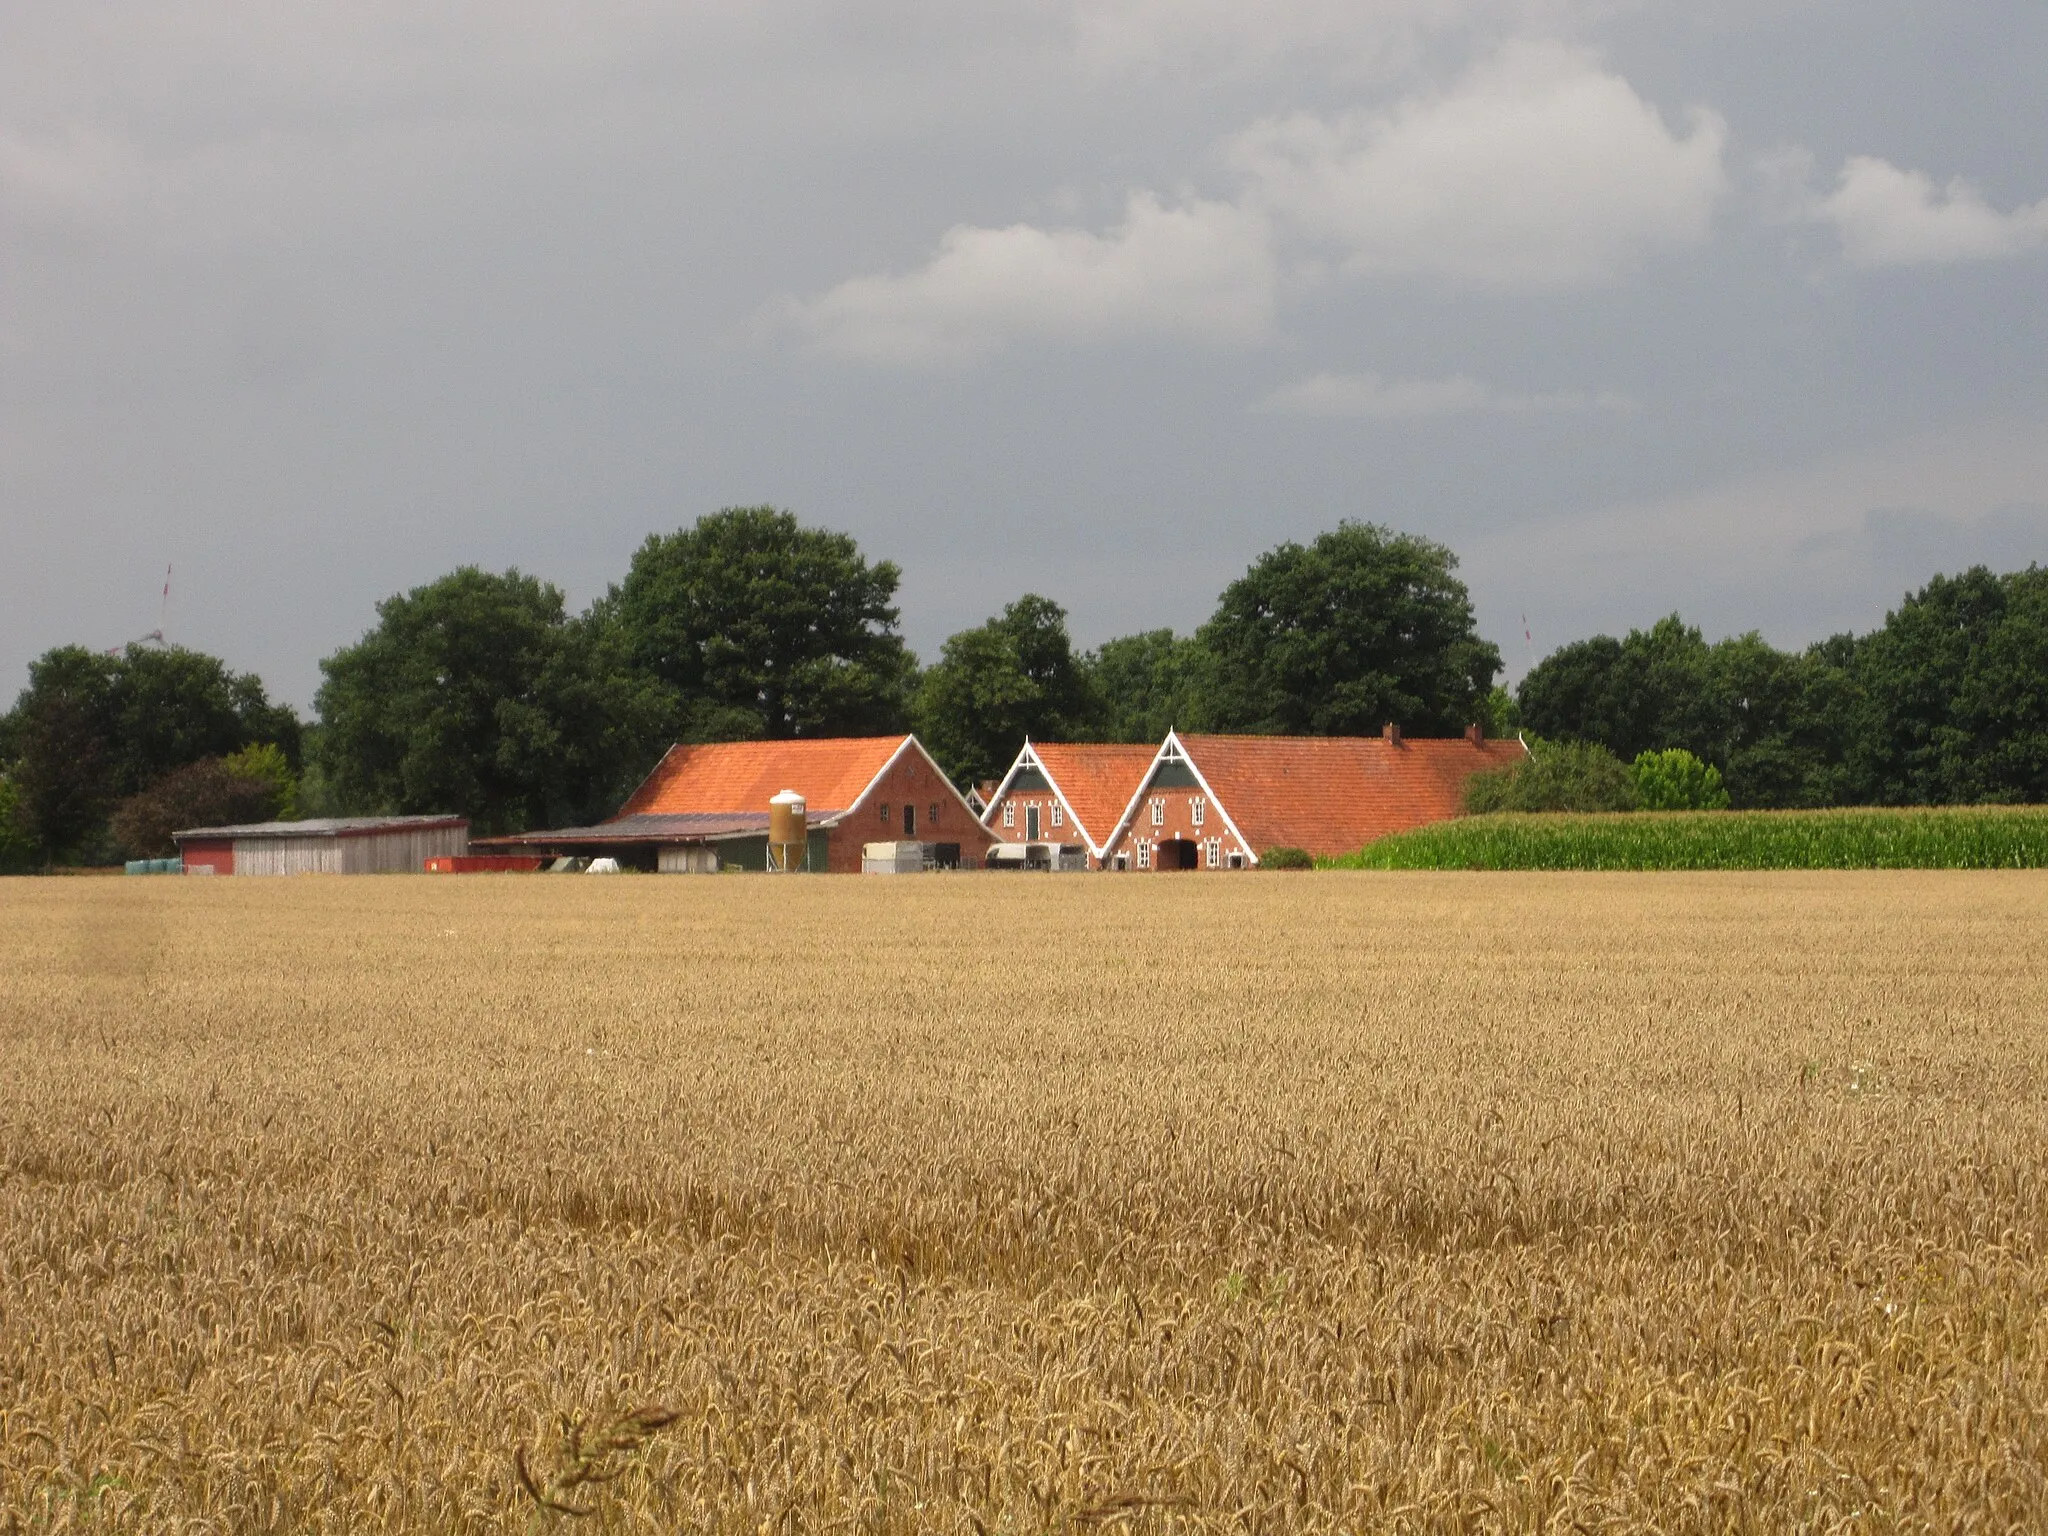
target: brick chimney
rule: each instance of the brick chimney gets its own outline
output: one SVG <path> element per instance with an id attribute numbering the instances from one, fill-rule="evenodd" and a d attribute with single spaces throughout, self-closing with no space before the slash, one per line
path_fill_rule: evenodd
<path id="1" fill-rule="evenodd" d="M 1398 723 L 1389 721 L 1383 728 L 1383 740 L 1392 745 L 1399 745 L 1401 741 L 1401 730 Z"/>
<path id="2" fill-rule="evenodd" d="M 1485 730 L 1483 724 L 1473 723 L 1466 728 L 1465 734 L 1466 740 L 1476 746 L 1482 745 L 1485 740 Z"/>

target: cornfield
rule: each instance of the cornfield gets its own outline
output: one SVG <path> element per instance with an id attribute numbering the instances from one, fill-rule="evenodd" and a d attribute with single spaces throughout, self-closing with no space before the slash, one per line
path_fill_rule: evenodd
<path id="1" fill-rule="evenodd" d="M 1377 841 L 1357 853 L 1329 861 L 1330 867 L 1360 869 L 1643 871 L 1850 869 L 2028 869 L 2048 867 L 2048 808 L 1978 806 L 1957 808 L 1862 808 L 1814 811 L 1635 812 L 1611 814 L 1503 813 L 1455 819 Z"/>
<path id="2" fill-rule="evenodd" d="M 1997 873 L 800 878 L 96 880 L 0 884 L 0 1530 L 940 1532 L 2009 1530 L 2048 1524 L 2048 1182 L 2048 880 Z"/>

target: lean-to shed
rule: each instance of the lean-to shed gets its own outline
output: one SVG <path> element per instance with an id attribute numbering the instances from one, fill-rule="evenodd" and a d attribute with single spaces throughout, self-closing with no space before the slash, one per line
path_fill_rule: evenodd
<path id="1" fill-rule="evenodd" d="M 464 855 L 469 849 L 469 821 L 456 815 L 428 815 L 298 820 L 188 829 L 174 833 L 187 874 L 248 875 L 340 873 L 421 872 L 428 858 Z"/>

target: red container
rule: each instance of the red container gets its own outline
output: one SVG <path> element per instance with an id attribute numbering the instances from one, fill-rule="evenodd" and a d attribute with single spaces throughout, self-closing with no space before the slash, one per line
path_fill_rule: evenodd
<path id="1" fill-rule="evenodd" d="M 531 873 L 540 870 L 544 860 L 541 856 L 521 855 L 460 855 L 456 856 L 432 856 L 424 860 L 424 872 L 453 874 L 506 872 Z"/>

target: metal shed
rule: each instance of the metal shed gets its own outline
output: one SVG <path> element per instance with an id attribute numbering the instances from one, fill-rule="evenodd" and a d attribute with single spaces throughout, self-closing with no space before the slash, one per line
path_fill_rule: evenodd
<path id="1" fill-rule="evenodd" d="M 332 818 L 189 829 L 175 832 L 186 874 L 251 875 L 338 873 L 420 872 L 428 858 L 464 855 L 468 850 L 469 821 L 457 815 Z"/>

